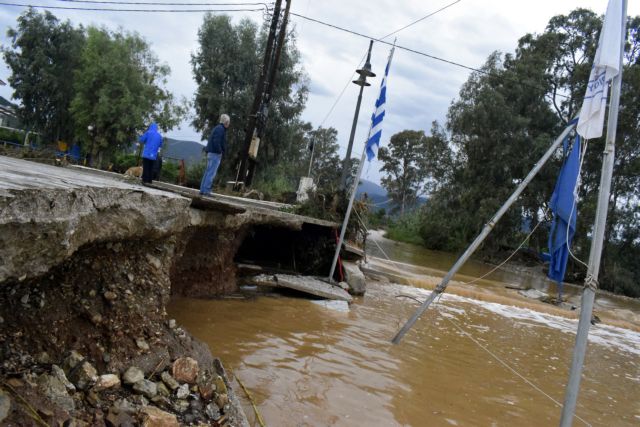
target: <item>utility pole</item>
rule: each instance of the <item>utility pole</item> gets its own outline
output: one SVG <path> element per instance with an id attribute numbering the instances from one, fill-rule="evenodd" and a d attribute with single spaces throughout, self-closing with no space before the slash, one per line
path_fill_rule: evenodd
<path id="1" fill-rule="evenodd" d="M 362 69 L 355 70 L 360 75 L 358 79 L 352 82 L 360 87 L 350 135 L 346 154 L 344 159 L 340 181 L 340 187 L 344 190 L 347 186 L 347 177 L 351 169 L 351 154 L 358 120 L 362 97 L 364 86 L 371 86 L 366 80 L 367 77 L 373 77 L 377 76 L 371 71 L 371 66 L 370 62 L 373 40 L 370 40 L 366 61 Z"/>
<path id="2" fill-rule="evenodd" d="M 263 96 L 262 104 L 260 108 L 256 130 L 256 137 L 255 149 L 250 151 L 247 176 L 245 182 L 245 186 L 251 186 L 255 172 L 257 162 L 256 160 L 258 145 L 264 134 L 268 113 L 269 106 L 276 81 L 277 73 L 282 53 L 286 39 L 286 31 L 291 3 L 291 0 L 287 0 L 284 15 L 280 27 L 276 44 L 274 57 L 270 67 L 270 71 L 266 90 Z"/>
<path id="3" fill-rule="evenodd" d="M 244 142 L 241 151 L 242 158 L 237 181 L 234 186 L 235 191 L 241 189 L 239 182 L 245 183 L 249 159 L 249 151 L 254 135 L 259 110 L 262 100 L 262 96 L 264 92 L 266 79 L 269 69 L 269 65 L 272 57 L 273 47 L 275 41 L 282 0 L 276 0 L 264 54 L 263 63 L 258 80 L 251 109 L 249 113 Z"/>
<path id="4" fill-rule="evenodd" d="M 279 63 L 286 38 L 286 29 L 290 10 L 291 0 L 287 0 L 286 6 L 276 42 L 276 36 L 282 0 L 276 0 L 263 64 L 248 124 L 243 149 L 243 159 L 238 179 L 247 186 L 251 185 L 257 164 L 256 159 L 260 141 L 265 131 L 268 114 L 268 110 L 276 80 Z"/>

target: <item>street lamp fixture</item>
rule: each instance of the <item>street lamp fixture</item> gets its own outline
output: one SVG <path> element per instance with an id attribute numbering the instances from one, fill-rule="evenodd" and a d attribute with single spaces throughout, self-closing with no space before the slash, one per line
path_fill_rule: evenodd
<path id="1" fill-rule="evenodd" d="M 366 81 L 367 77 L 374 77 L 377 75 L 372 72 L 372 68 L 370 62 L 373 40 L 370 40 L 369 48 L 364 66 L 356 71 L 359 75 L 358 79 L 352 82 L 360 87 L 356 107 L 346 154 L 344 159 L 340 183 L 342 189 L 346 188 L 348 172 L 351 168 L 351 155 L 357 122 L 358 120 L 362 97 L 364 87 L 371 85 Z"/>

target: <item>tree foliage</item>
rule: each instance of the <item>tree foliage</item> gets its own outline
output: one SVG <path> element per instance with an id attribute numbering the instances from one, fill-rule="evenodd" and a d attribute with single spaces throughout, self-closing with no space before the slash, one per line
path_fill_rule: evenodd
<path id="1" fill-rule="evenodd" d="M 73 133 L 73 124 L 69 107 L 74 94 L 72 75 L 80 64 L 80 53 L 84 45 L 84 35 L 82 27 L 74 28 L 69 21 L 61 22 L 52 14 L 47 11 L 40 13 L 31 8 L 17 18 L 17 28 L 9 28 L 7 35 L 11 41 L 10 45 L 1 47 L 4 59 L 11 71 L 8 81 L 14 90 L 13 98 L 20 102 L 17 113 L 25 125 L 30 129 L 40 131 L 47 140 L 71 140 Z"/>
<path id="2" fill-rule="evenodd" d="M 81 56 L 81 64 L 75 75 L 75 96 L 71 105 L 76 127 L 76 135 L 83 135 L 85 141 L 91 141 L 93 155 L 100 151 L 111 152 L 129 145 L 151 120 L 157 122 L 162 129 L 167 130 L 178 124 L 182 112 L 180 107 L 174 104 L 172 95 L 161 87 L 166 81 L 169 71 L 168 66 L 160 63 L 145 41 L 136 34 L 119 33 L 93 27 L 88 27 L 87 40 Z M 95 134 L 89 135 L 88 126 L 93 126 Z"/>
<path id="3" fill-rule="evenodd" d="M 18 114 L 29 129 L 40 132 L 46 142 L 61 139 L 71 142 L 79 142 L 95 156 L 98 152 L 112 154 L 118 149 L 128 147 L 135 139 L 136 133 L 141 131 L 153 120 L 166 130 L 178 124 L 187 109 L 186 101 L 176 102 L 171 94 L 163 87 L 169 74 L 169 67 L 160 63 L 146 41 L 136 34 L 97 28 L 74 27 L 69 21 L 61 22 L 48 11 L 40 13 L 30 8 L 18 18 L 17 27 L 7 32 L 12 41 L 10 45 L 2 47 L 3 56 L 11 71 L 9 82 L 14 90 L 13 97 L 20 101 Z M 92 126 L 96 133 L 89 135 L 88 126 Z"/>
<path id="4" fill-rule="evenodd" d="M 338 191 L 340 183 L 341 162 L 338 153 L 337 130 L 333 128 L 323 128 L 319 128 L 308 132 L 307 137 L 309 144 L 313 144 L 313 162 L 311 170 L 311 174 L 319 190 L 326 193 Z"/>
<path id="5" fill-rule="evenodd" d="M 552 18 L 543 34 L 528 34 L 521 38 L 514 54 L 493 53 L 479 72 L 472 73 L 449 109 L 446 126 L 452 157 L 450 172 L 445 174 L 422 213 L 421 234 L 427 247 L 457 251 L 466 247 L 533 166 L 562 128 L 579 111 L 603 19 L 585 8 L 567 14 Z M 637 143 L 640 129 L 640 90 L 639 37 L 640 17 L 629 19 L 621 104 L 616 142 L 616 158 L 603 265 L 600 278 L 602 287 L 636 296 L 640 295 L 640 267 L 631 258 L 640 254 L 639 224 L 640 176 L 640 147 Z M 515 248 L 524 238 L 523 225 L 528 220 L 532 226 L 541 218 L 541 211 L 547 207 L 562 160 L 561 154 L 557 153 L 494 230 L 482 249 L 485 255 L 497 254 L 503 249 Z M 587 259 L 601 169 L 603 140 L 591 140 L 583 165 L 578 224 L 573 250 L 580 258 Z M 546 246 L 546 227 L 542 227 L 529 243 L 540 251 Z M 570 263 L 570 277 L 578 279 L 585 273 L 579 265 Z"/>
<path id="6" fill-rule="evenodd" d="M 379 148 L 379 157 L 383 164 L 381 171 L 386 175 L 381 179 L 382 184 L 387 190 L 390 197 L 400 209 L 400 216 L 404 215 L 405 209 L 414 206 L 418 198 L 423 192 L 423 183 L 426 178 L 426 170 L 424 156 L 426 149 L 427 138 L 423 131 L 406 130 L 393 135 L 390 139 L 388 146 Z"/>
<path id="7" fill-rule="evenodd" d="M 400 217 L 404 216 L 405 210 L 415 208 L 419 197 L 432 194 L 437 191 L 446 180 L 450 172 L 453 159 L 445 130 L 434 121 L 431 130 L 431 136 L 427 136 L 423 131 L 405 130 L 392 136 L 387 147 L 380 147 L 379 157 L 383 164 L 381 170 L 384 174 L 381 181 L 395 205 L 400 210 Z"/>
<path id="8" fill-rule="evenodd" d="M 228 133 L 228 148 L 220 173 L 229 177 L 234 176 L 241 155 L 240 151 L 245 137 L 245 128 L 263 58 L 266 41 L 266 28 L 259 29 L 251 20 L 242 20 L 235 26 L 228 16 L 206 14 L 198 32 L 199 48 L 192 56 L 191 62 L 195 80 L 198 85 L 194 99 L 195 115 L 192 124 L 206 138 L 222 112 L 231 116 L 231 126 Z M 299 64 L 300 56 L 295 44 L 295 33 L 290 33 L 287 38 L 278 69 L 276 84 L 272 98 L 265 136 L 261 142 L 258 158 L 257 182 L 273 175 L 275 169 L 290 170 L 292 165 L 301 170 L 306 154 L 306 133 L 308 126 L 299 120 L 308 94 L 307 79 Z"/>

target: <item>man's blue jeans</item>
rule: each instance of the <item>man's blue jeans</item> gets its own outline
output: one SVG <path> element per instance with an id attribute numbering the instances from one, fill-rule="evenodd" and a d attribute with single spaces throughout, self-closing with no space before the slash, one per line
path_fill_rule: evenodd
<path id="1" fill-rule="evenodd" d="M 213 181 L 216 175 L 218 168 L 220 164 L 222 155 L 214 153 L 207 153 L 207 166 L 202 178 L 200 189 L 200 194 L 209 194 L 211 193 Z"/>

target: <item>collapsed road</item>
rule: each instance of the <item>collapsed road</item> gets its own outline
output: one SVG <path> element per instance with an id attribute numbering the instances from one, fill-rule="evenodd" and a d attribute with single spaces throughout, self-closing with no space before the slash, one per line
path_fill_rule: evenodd
<path id="1" fill-rule="evenodd" d="M 246 425 L 246 419 L 221 364 L 206 347 L 168 318 L 165 307 L 172 295 L 207 298 L 237 292 L 239 282 L 238 261 L 292 270 L 308 275 L 327 273 L 335 245 L 333 223 L 283 212 L 278 204 L 222 196 L 213 198 L 190 197 L 190 190 L 166 187 L 169 192 L 132 183 L 117 175 L 81 168 L 62 168 L 0 156 L 0 411 L 0 420 L 16 425 L 39 423 L 67 425 L 124 425 L 128 422 L 162 425 L 203 422 L 213 425 Z"/>

